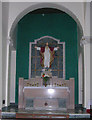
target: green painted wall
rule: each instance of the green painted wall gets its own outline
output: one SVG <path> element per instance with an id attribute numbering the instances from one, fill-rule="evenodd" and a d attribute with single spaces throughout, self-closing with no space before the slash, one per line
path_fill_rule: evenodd
<path id="1" fill-rule="evenodd" d="M 28 14 L 21 19 L 18 24 L 17 42 L 17 46 L 16 63 L 16 103 L 18 103 L 18 81 L 19 77 L 21 77 L 28 78 L 29 70 L 29 42 L 33 42 L 36 39 L 46 35 L 54 37 L 58 39 L 60 39 L 61 42 L 65 42 L 65 67 L 66 71 L 65 76 L 66 74 L 66 79 L 70 79 L 68 78 L 73 77 L 75 78 L 75 104 L 78 104 L 78 60 L 77 43 L 77 25 L 76 23 L 71 17 L 64 13 L 62 14 L 58 13 L 60 14 L 45 14 L 45 16 L 43 16 L 40 14 Z"/>

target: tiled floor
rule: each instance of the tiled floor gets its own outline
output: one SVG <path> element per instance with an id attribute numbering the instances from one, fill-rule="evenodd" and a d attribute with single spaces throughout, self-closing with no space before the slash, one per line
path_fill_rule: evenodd
<path id="1" fill-rule="evenodd" d="M 32 110 L 18 109 L 17 105 L 10 105 L 10 106 L 2 108 L 2 110 L 1 114 L 2 118 L 5 118 L 3 119 L 8 118 L 17 118 L 15 117 L 20 118 L 69 118 L 67 117 L 72 118 L 90 118 L 90 114 L 86 113 L 86 110 L 84 109 L 77 110 L 79 109 L 71 110 L 64 111 L 58 110 L 52 110 L 54 111 L 50 110 Z"/>

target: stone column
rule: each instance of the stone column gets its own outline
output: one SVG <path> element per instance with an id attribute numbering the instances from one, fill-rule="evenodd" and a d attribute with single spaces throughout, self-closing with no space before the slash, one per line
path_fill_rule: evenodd
<path id="1" fill-rule="evenodd" d="M 6 84 L 5 89 L 6 87 L 5 94 L 5 106 L 8 106 L 10 103 L 10 68 L 11 60 L 10 62 L 11 55 L 11 51 L 13 44 L 13 43 L 10 37 L 8 37 L 7 40 L 7 45 L 6 58 L 6 80 L 5 84 L 6 82 L 5 86 Z"/>
<path id="2" fill-rule="evenodd" d="M 90 45 L 92 42 L 91 43 L 92 38 L 89 36 L 84 36 L 86 37 L 82 37 L 81 43 L 80 43 L 82 47 L 83 45 L 84 53 L 84 80 L 83 84 L 84 82 L 83 86 L 84 90 L 83 89 L 84 95 L 83 94 L 84 104 L 84 108 L 89 109 L 90 109 Z"/>
<path id="3" fill-rule="evenodd" d="M 0 1 L 0 19 L 1 17 L 0 24 L 0 111 L 2 107 L 2 3 Z"/>

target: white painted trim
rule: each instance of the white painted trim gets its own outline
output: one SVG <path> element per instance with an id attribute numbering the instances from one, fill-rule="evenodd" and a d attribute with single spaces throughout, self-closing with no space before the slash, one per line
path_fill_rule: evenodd
<path id="1" fill-rule="evenodd" d="M 44 36 L 42 37 L 38 38 L 40 39 L 35 39 L 35 43 L 37 43 L 37 41 L 38 41 L 45 38 L 49 38 L 53 39 L 58 42 L 59 45 L 60 40 L 55 38 L 51 36 Z"/>
<path id="2" fill-rule="evenodd" d="M 38 41 L 45 38 L 50 38 L 58 42 L 58 44 L 63 44 L 63 78 L 61 79 L 65 79 L 65 42 L 60 42 L 60 40 L 55 38 L 51 36 L 44 36 L 42 37 L 41 37 L 37 39 L 34 40 L 34 42 L 30 42 L 29 45 L 29 80 L 31 77 L 31 48 L 32 44 L 37 44 L 37 40 Z"/>

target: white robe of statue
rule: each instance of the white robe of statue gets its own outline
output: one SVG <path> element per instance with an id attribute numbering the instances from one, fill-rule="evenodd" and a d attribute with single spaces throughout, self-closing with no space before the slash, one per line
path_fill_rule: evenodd
<path id="1" fill-rule="evenodd" d="M 45 47 L 44 58 L 44 65 L 45 69 L 47 66 L 49 69 L 50 65 L 50 51 L 49 47 Z M 57 51 L 59 49 L 56 47 L 55 46 L 54 51 Z M 37 47 L 37 50 L 41 50 L 41 47 Z"/>

